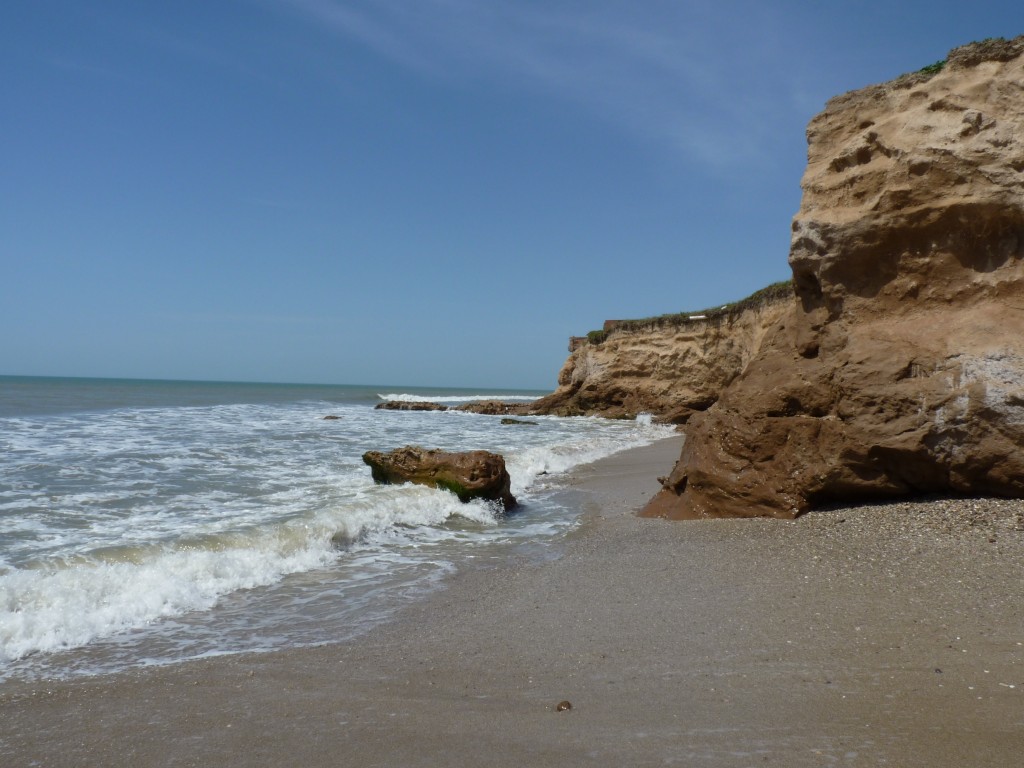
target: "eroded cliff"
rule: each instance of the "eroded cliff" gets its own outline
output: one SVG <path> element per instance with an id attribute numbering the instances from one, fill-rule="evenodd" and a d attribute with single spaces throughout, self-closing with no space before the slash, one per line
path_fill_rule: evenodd
<path id="1" fill-rule="evenodd" d="M 570 342 L 570 355 L 560 373 L 556 392 L 530 405 L 529 412 L 562 415 L 599 415 L 612 418 L 631 418 L 640 413 L 651 413 L 661 421 L 682 424 L 697 412 L 703 411 L 716 402 L 723 389 L 742 372 L 759 348 L 767 328 L 773 326 L 794 300 L 792 286 L 787 282 L 767 289 L 738 303 L 712 311 L 634 321 L 611 322 L 594 339 L 578 338 Z"/>
<path id="2" fill-rule="evenodd" d="M 808 126 L 809 147 L 801 207 L 793 222 L 790 258 L 798 300 L 767 333 L 759 351 L 711 409 L 691 419 L 681 459 L 645 512 L 672 517 L 769 515 L 789 518 L 823 502 L 929 493 L 1024 495 L 1024 51 L 1024 38 L 992 40 L 955 49 L 939 73 L 921 73 L 835 98 Z"/>

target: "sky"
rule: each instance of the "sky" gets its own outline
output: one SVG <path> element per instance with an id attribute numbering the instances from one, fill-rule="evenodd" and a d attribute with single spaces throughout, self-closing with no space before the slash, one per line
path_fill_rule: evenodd
<path id="1" fill-rule="evenodd" d="M 786 257 L 806 156 L 805 126 L 830 97 L 919 69 L 970 40 L 1024 34 L 1024 10 L 1010 2 L 789 2 L 716 0 L 5 0 L 0 18 L 0 374 L 553 389 L 571 337 L 601 327 L 605 319 L 637 318 L 717 306 L 789 277 Z"/>

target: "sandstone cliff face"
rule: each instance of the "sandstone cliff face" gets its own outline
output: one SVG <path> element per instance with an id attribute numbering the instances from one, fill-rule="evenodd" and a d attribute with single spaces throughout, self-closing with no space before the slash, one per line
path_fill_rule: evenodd
<path id="1" fill-rule="evenodd" d="M 794 220 L 790 259 L 799 302 L 770 330 L 759 352 L 712 409 L 692 419 L 680 462 L 645 512 L 672 517 L 769 515 L 787 518 L 829 501 L 929 493 L 1024 496 L 1024 38 L 976 44 L 952 51 L 944 69 L 930 78 L 919 74 L 836 98 L 810 123 L 802 205 Z"/>
<path id="2" fill-rule="evenodd" d="M 667 422 L 684 424 L 693 413 L 705 410 L 715 402 L 724 388 L 744 369 L 759 347 L 766 329 L 774 324 L 793 300 L 791 292 L 787 298 L 778 297 L 754 307 L 705 319 L 612 326 L 604 340 L 597 345 L 580 338 L 571 347 L 571 354 L 559 374 L 558 390 L 530 406 L 530 412 L 562 415 L 600 415 L 612 418 L 630 418 L 639 413 L 650 413 Z"/>

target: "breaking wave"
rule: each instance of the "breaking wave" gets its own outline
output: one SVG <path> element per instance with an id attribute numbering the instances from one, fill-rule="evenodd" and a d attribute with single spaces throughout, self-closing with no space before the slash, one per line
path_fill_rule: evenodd
<path id="1" fill-rule="evenodd" d="M 510 429 L 491 417 L 468 414 L 439 419 L 433 414 L 385 414 L 366 407 L 369 391 L 346 403 L 308 402 L 129 408 L 0 419 L 0 514 L 5 530 L 0 542 L 0 677 L 62 650 L 79 649 L 76 656 L 118 644 L 126 665 L 145 655 L 171 661 L 203 655 L 328 641 L 447 571 L 467 549 L 527 541 L 541 547 L 574 524 L 575 512 L 552 504 L 549 478 L 581 464 L 671 435 L 674 430 L 643 417 L 632 423 L 586 418 L 534 417 L 532 427 Z M 375 486 L 361 457 L 365 449 L 397 447 L 412 441 L 450 450 L 477 448 L 503 453 L 522 511 L 507 516 L 485 502 L 460 503 L 451 493 L 415 486 Z M 447 402 L 492 396 L 442 395 Z M 399 393 L 380 398 L 429 398 Z M 322 419 L 327 405 L 336 420 Z"/>

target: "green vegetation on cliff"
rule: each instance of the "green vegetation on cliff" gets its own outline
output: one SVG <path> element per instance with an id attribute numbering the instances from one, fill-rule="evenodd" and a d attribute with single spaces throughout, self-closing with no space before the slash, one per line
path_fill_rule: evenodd
<path id="1" fill-rule="evenodd" d="M 923 67 L 917 71 L 904 74 L 881 86 L 909 87 L 928 80 L 951 64 L 962 68 L 976 65 L 984 61 L 1006 61 L 1016 57 L 1024 47 L 1024 35 L 1011 39 L 996 37 L 990 37 L 955 48 L 949 52 L 948 57 Z"/>
<path id="2" fill-rule="evenodd" d="M 668 314 L 647 318 L 609 321 L 604 329 L 591 331 L 586 335 L 590 344 L 601 344 L 612 331 L 640 331 L 660 327 L 680 326 L 693 322 L 714 322 L 729 318 L 744 311 L 761 308 L 766 305 L 790 299 L 794 296 L 792 279 L 771 284 L 738 301 L 715 307 L 693 311 Z"/>

